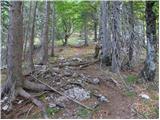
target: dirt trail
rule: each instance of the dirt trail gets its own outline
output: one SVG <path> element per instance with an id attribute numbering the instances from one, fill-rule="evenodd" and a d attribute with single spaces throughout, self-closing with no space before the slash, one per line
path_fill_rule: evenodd
<path id="1" fill-rule="evenodd" d="M 42 78 L 44 78 L 44 81 L 48 80 L 48 85 L 54 84 L 55 87 L 59 88 L 60 86 L 55 84 L 60 83 L 62 83 L 60 85 L 64 84 L 64 87 L 66 87 L 65 83 L 66 84 L 68 80 L 73 80 L 73 76 L 72 78 L 73 72 L 74 72 L 78 74 L 78 75 L 82 75 L 86 77 L 90 77 L 91 79 L 96 78 L 100 80 L 99 84 L 87 84 L 86 89 L 90 91 L 98 91 L 98 94 L 100 94 L 107 97 L 107 99 L 111 102 L 100 102 L 100 103 L 94 112 L 89 112 L 85 110 L 80 106 L 69 100 L 70 101 L 63 102 L 65 103 L 65 107 L 57 111 L 57 109 L 48 109 L 49 118 L 63 118 L 68 119 L 75 118 L 73 119 L 82 118 L 86 118 L 101 119 L 99 118 L 108 119 L 122 119 L 137 118 L 139 117 L 135 116 L 132 110 L 133 105 L 136 101 L 138 97 L 132 96 L 127 96 L 122 89 L 123 88 L 117 86 L 112 82 L 109 79 L 114 76 L 112 73 L 106 72 L 101 72 L 104 71 L 100 67 L 100 63 L 96 63 L 79 70 L 79 66 L 75 66 L 75 68 L 71 70 L 72 74 L 71 76 L 67 74 L 67 77 L 60 76 L 64 74 L 66 68 L 68 69 L 68 67 L 64 67 L 60 68 L 58 72 L 60 72 L 60 74 L 55 75 L 57 74 L 52 75 L 51 79 L 49 81 L 50 72 L 44 75 Z M 27 114 L 27 118 L 42 118 L 40 112 L 37 107 L 33 106 L 32 103 L 28 102 L 28 101 L 18 97 L 17 103 L 15 100 L 13 106 L 14 110 L 8 113 L 6 112 L 2 112 L 2 118 L 25 118 Z M 58 55 L 58 57 L 63 57 L 64 60 L 70 60 L 76 57 L 76 58 L 84 60 L 85 58 L 88 62 L 93 60 L 93 53 L 94 53 L 93 49 L 94 45 L 89 47 L 85 48 L 69 48 L 69 47 L 62 50 L 61 49 L 63 48 L 58 48 L 55 50 Z M 49 102 L 56 102 L 53 100 L 48 101 L 49 96 L 59 97 L 59 95 L 55 93 L 51 92 L 49 92 L 38 98 L 40 99 L 47 104 L 49 104 Z M 80 101 L 82 103 L 87 106 L 93 106 L 96 102 L 97 104 L 97 99 L 92 96 L 88 99 Z M 51 57 L 51 65 L 55 66 L 54 61 L 57 65 L 59 61 L 58 59 L 54 60 Z M 23 100 L 22 104 L 17 104 L 18 100 Z M 119 79 L 119 78 L 115 80 L 119 83 L 123 82 Z M 78 80 L 76 82 L 80 79 L 82 79 L 77 77 L 78 78 L 74 78 L 74 80 Z M 110 68 L 105 68 L 105 70 L 108 69 L 108 72 Z M 72 63 L 72 61 L 68 61 L 65 63 L 69 62 Z M 32 107 L 30 111 L 28 110 Z M 59 78 L 55 78 L 58 76 Z M 49 67 L 53 68 L 52 66 Z"/>

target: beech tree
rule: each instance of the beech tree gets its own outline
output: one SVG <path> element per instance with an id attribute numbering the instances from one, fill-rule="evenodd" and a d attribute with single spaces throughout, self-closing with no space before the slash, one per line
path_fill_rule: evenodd
<path id="1" fill-rule="evenodd" d="M 147 55 L 144 67 L 142 71 L 142 74 L 145 80 L 152 81 L 153 81 L 155 77 L 156 67 L 156 56 L 155 52 L 156 38 L 156 17 L 154 12 L 153 11 L 153 7 L 156 2 L 154 1 L 146 1 L 146 7 L 145 11 L 146 15 L 146 27 L 147 43 Z"/>

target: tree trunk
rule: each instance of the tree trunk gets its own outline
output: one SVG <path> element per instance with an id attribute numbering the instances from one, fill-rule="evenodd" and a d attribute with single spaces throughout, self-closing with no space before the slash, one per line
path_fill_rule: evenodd
<path id="1" fill-rule="evenodd" d="M 31 37 L 29 41 L 29 48 L 30 46 L 29 53 L 29 68 L 31 72 L 35 70 L 34 69 L 33 57 L 34 45 L 33 47 L 34 41 L 34 34 L 35 24 L 36 10 L 37 6 L 37 2 L 35 2 L 35 5 L 33 14 L 33 18 L 31 32 Z"/>
<path id="2" fill-rule="evenodd" d="M 134 18 L 133 5 L 133 1 L 129 1 L 129 6 L 130 12 L 129 17 L 130 31 L 131 29 L 130 33 L 129 46 L 129 54 L 128 52 L 129 60 L 129 67 L 133 66 L 132 65 L 133 51 L 134 37 Z"/>
<path id="3" fill-rule="evenodd" d="M 146 11 L 145 9 L 146 15 L 146 27 L 147 43 L 147 57 L 145 63 L 144 69 L 142 70 L 142 74 L 144 78 L 147 82 L 147 80 L 149 81 L 153 81 L 155 77 L 156 67 L 156 62 L 155 64 L 156 58 L 155 50 L 156 38 L 156 17 L 154 12 L 153 11 L 153 7 L 155 3 L 155 1 L 146 1 Z"/>
<path id="4" fill-rule="evenodd" d="M 42 41 L 42 59 L 41 63 L 43 64 L 47 64 L 48 60 L 48 31 L 49 17 L 50 5 L 50 1 L 46 1 L 46 9 L 45 18 L 44 27 Z"/>
<path id="5" fill-rule="evenodd" d="M 120 39 L 120 27 L 119 29 L 120 25 L 120 12 L 119 14 L 121 2 L 119 1 L 115 1 L 113 2 L 112 3 L 112 37 L 113 41 L 112 46 L 113 51 L 112 54 L 112 72 L 119 72 L 120 68 L 119 55 L 120 57 L 119 51 L 120 53 L 120 43 L 119 45 Z"/>
<path id="6" fill-rule="evenodd" d="M 54 4 L 54 0 L 53 2 L 53 11 L 52 16 L 53 14 L 52 19 L 52 42 L 51 55 L 53 58 L 54 54 L 54 48 L 55 34 L 55 13 Z"/>
<path id="7" fill-rule="evenodd" d="M 101 27 L 100 31 L 101 29 L 100 35 L 100 39 L 102 43 L 102 63 L 106 64 L 107 66 L 110 65 L 111 65 L 111 44 L 109 30 L 109 12 L 108 14 L 109 8 L 109 1 L 101 1 L 101 9 L 100 24 L 100 29 Z"/>
<path id="8" fill-rule="evenodd" d="M 94 24 L 94 39 L 96 43 L 97 41 L 97 24 L 98 26 L 97 21 L 95 21 Z"/>
<path id="9" fill-rule="evenodd" d="M 88 38 L 87 25 L 87 19 L 85 18 L 84 31 L 84 37 L 85 41 L 84 46 L 88 46 Z"/>
<path id="10" fill-rule="evenodd" d="M 10 18 L 9 34 L 8 43 L 8 47 L 7 64 L 8 65 L 7 68 L 8 72 L 7 73 L 7 81 L 2 91 L 3 91 L 3 93 L 9 94 L 9 97 L 11 101 L 13 100 L 16 94 L 16 92 L 15 92 L 17 88 L 22 86 L 23 82 L 22 71 L 22 59 L 23 41 L 23 19 L 22 6 L 22 2 L 19 1 L 15 2 L 13 1 L 9 4 L 11 4 L 9 16 Z"/>
<path id="11" fill-rule="evenodd" d="M 68 42 L 68 36 L 69 35 L 65 34 L 63 45 L 64 46 L 66 46 Z"/>
<path id="12" fill-rule="evenodd" d="M 28 14 L 29 17 L 27 27 L 25 31 L 26 32 L 25 35 L 25 39 L 23 53 L 23 58 L 25 61 L 26 56 L 24 55 L 26 55 L 27 43 L 29 37 L 27 36 L 29 36 L 30 22 L 31 18 L 31 14 L 32 2 L 30 2 L 29 15 Z"/>

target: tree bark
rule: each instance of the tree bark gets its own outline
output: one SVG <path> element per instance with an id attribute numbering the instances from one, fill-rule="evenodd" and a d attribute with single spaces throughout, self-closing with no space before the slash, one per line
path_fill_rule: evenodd
<path id="1" fill-rule="evenodd" d="M 156 36 L 156 17 L 154 12 L 153 11 L 153 7 L 155 3 L 155 1 L 146 1 L 146 10 L 145 8 L 146 16 L 146 27 L 147 43 L 147 55 L 144 68 L 143 67 L 142 74 L 143 76 L 146 81 L 153 81 L 155 77 L 156 69 L 156 56 L 155 52 Z"/>
<path id="2" fill-rule="evenodd" d="M 36 10 L 37 6 L 37 2 L 35 2 L 35 5 L 33 14 L 33 18 L 31 32 L 31 37 L 29 41 L 29 48 L 30 46 L 29 53 L 29 68 L 31 72 L 35 70 L 34 69 L 33 57 L 34 45 L 33 47 L 34 41 L 34 34 L 35 24 Z"/>
<path id="3" fill-rule="evenodd" d="M 54 47 L 55 35 L 56 35 L 55 32 L 55 14 L 54 1 L 53 2 L 53 7 L 52 20 L 52 42 L 51 55 L 53 58 L 54 54 Z"/>
<path id="4" fill-rule="evenodd" d="M 102 43 L 102 63 L 106 64 L 107 66 L 110 65 L 111 65 L 111 44 L 109 30 L 109 12 L 108 14 L 109 8 L 109 1 L 101 1 L 101 9 L 100 24 L 100 32 L 101 30 L 100 35 L 100 39 Z"/>
<path id="5" fill-rule="evenodd" d="M 10 3 L 11 5 L 9 13 L 10 21 L 9 31 L 8 46 L 7 64 L 7 71 L 8 69 L 7 76 L 7 81 L 4 87 L 3 88 L 2 92 L 8 94 L 9 94 L 10 100 L 14 99 L 16 92 L 15 93 L 16 88 L 21 87 L 23 83 L 22 70 L 22 59 L 23 41 L 23 19 L 22 6 L 22 2 L 19 1 L 15 2 L 13 1 Z"/>
<path id="6" fill-rule="evenodd" d="M 85 41 L 84 46 L 88 46 L 88 38 L 87 25 L 87 19 L 85 17 L 84 30 L 84 37 Z"/>
<path id="7" fill-rule="evenodd" d="M 130 29 L 130 33 L 129 46 L 129 54 L 128 52 L 129 60 L 129 67 L 133 66 L 132 65 L 133 51 L 134 37 L 134 18 L 133 5 L 133 1 L 129 1 L 129 7 L 130 11 L 129 18 Z"/>
<path id="8" fill-rule="evenodd" d="M 25 31 L 26 32 L 25 37 L 24 47 L 23 51 L 24 49 L 23 54 L 23 58 L 25 61 L 26 57 L 25 54 L 26 56 L 27 43 L 29 37 L 27 36 L 29 36 L 30 22 L 31 18 L 31 14 L 32 2 L 30 2 L 29 15 L 28 14 L 29 17 L 27 27 Z"/>
<path id="9" fill-rule="evenodd" d="M 44 27 L 42 41 L 42 59 L 41 63 L 43 64 L 47 64 L 48 60 L 48 29 L 49 17 L 50 5 L 50 1 L 46 1 L 46 9 L 45 18 Z"/>
<path id="10" fill-rule="evenodd" d="M 97 24 L 98 26 L 97 21 L 95 21 L 94 24 L 94 39 L 96 43 L 97 41 Z"/>
<path id="11" fill-rule="evenodd" d="M 120 43 L 119 45 L 120 39 L 119 41 L 120 37 L 120 27 L 119 29 L 120 25 L 120 12 L 119 14 L 121 2 L 119 1 L 115 1 L 113 2 L 112 3 L 112 40 L 113 38 L 112 47 L 113 50 L 112 55 L 112 72 L 119 72 L 120 68 L 119 55 L 120 57 L 119 51 L 120 53 Z"/>

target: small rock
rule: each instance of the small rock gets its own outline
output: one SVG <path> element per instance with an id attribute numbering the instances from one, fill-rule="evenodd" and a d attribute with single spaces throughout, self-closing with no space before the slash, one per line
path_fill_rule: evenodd
<path id="1" fill-rule="evenodd" d="M 100 83 L 100 80 L 97 78 L 93 78 L 95 79 L 87 79 L 88 82 L 92 84 L 96 85 Z"/>
<path id="2" fill-rule="evenodd" d="M 64 76 L 68 77 L 72 75 L 70 72 L 66 71 L 64 71 Z"/>
<path id="3" fill-rule="evenodd" d="M 100 82 L 101 81 L 97 78 L 94 78 L 93 80 L 93 84 L 99 84 Z"/>
<path id="4" fill-rule="evenodd" d="M 2 107 L 2 110 L 6 111 L 9 107 L 10 106 L 6 105 Z"/>
<path id="5" fill-rule="evenodd" d="M 56 68 L 52 68 L 53 71 L 58 73 L 60 71 L 58 67 L 54 67 Z"/>
<path id="6" fill-rule="evenodd" d="M 56 106 L 60 108 L 65 108 L 65 104 L 61 102 L 62 103 L 56 103 Z"/>
<path id="7" fill-rule="evenodd" d="M 82 59 L 80 58 L 72 58 L 73 61 L 77 61 L 82 62 Z"/>
<path id="8" fill-rule="evenodd" d="M 53 103 L 49 103 L 49 107 L 52 108 L 56 107 L 56 104 Z"/>
<path id="9" fill-rule="evenodd" d="M 75 78 L 78 77 L 78 74 L 74 72 L 72 76 L 73 77 Z"/>
<path id="10" fill-rule="evenodd" d="M 142 93 L 139 95 L 140 97 L 147 100 L 151 98 L 147 95 Z"/>
<path id="11" fill-rule="evenodd" d="M 66 62 L 62 65 L 69 65 L 71 63 L 68 62 Z"/>
<path id="12" fill-rule="evenodd" d="M 102 95 L 99 95 L 98 98 L 99 101 L 102 102 L 109 102 L 109 100 L 107 99 L 108 98 Z"/>

